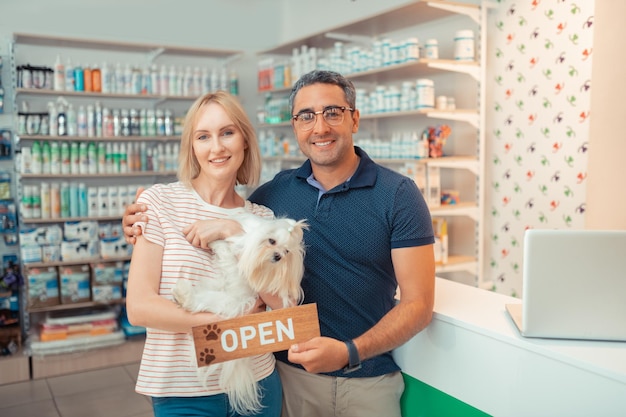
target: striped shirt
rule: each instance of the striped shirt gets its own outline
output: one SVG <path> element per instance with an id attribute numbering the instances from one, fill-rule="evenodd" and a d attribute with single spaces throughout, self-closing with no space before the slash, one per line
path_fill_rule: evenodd
<path id="1" fill-rule="evenodd" d="M 138 225 L 143 228 L 143 234 L 147 240 L 163 247 L 162 268 L 159 295 L 173 301 L 172 290 L 179 279 L 195 281 L 202 279 L 210 279 L 215 274 L 207 251 L 196 248 L 186 241 L 182 231 L 184 227 L 198 220 L 225 218 L 245 208 L 226 209 L 208 204 L 193 190 L 178 182 L 168 184 L 157 184 L 144 191 L 138 199 L 138 203 L 147 204 L 149 222 Z M 148 327 L 136 388 L 137 393 L 155 397 L 168 396 L 188 397 L 210 395 L 224 392 L 218 385 L 221 363 L 208 368 L 214 372 L 209 373 L 207 389 L 203 388 L 197 374 L 196 358 L 192 335 L 188 333 L 175 333 Z M 265 378 L 274 371 L 275 361 L 274 356 L 269 353 L 253 357 L 254 372 L 258 380 Z M 245 210 L 264 217 L 273 217 L 273 212 L 265 207 L 246 201 Z"/>

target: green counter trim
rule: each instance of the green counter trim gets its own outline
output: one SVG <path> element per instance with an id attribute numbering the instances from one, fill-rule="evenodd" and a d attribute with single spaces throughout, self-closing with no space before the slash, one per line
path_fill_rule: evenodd
<path id="1" fill-rule="evenodd" d="M 403 417 L 445 417 L 453 416 L 474 417 L 484 417 L 489 415 L 451 396 L 428 385 L 404 373 L 403 374 L 405 389 L 401 401 L 401 409 Z"/>

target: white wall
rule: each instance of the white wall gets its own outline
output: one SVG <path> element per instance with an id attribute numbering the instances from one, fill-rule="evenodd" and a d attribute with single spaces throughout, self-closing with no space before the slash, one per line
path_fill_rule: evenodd
<path id="1" fill-rule="evenodd" d="M 0 14 L 3 18 L 0 35 L 7 36 L 14 32 L 30 33 L 72 37 L 82 37 L 100 39 L 229 49 L 258 50 L 276 41 L 280 32 L 279 23 L 283 21 L 280 0 L 204 0 L 200 1 L 192 0 L 161 1 L 147 0 L 117 0 L 95 1 L 69 0 L 3 0 L 0 4 Z"/>

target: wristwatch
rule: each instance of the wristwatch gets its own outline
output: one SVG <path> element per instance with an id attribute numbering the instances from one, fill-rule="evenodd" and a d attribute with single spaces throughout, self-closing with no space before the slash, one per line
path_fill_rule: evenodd
<path id="1" fill-rule="evenodd" d="M 348 373 L 353 372 L 361 368 L 361 363 L 357 348 L 352 340 L 348 340 L 344 342 L 347 346 L 349 357 L 349 361 L 347 366 L 343 370 L 344 373 Z"/>

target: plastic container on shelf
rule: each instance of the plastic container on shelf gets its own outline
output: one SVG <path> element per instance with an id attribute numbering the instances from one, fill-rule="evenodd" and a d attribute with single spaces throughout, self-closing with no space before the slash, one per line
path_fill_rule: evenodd
<path id="1" fill-rule="evenodd" d="M 455 45 L 454 59 L 458 61 L 472 61 L 475 59 L 474 42 L 474 32 L 471 30 L 461 30 L 456 32 L 454 39 Z"/>
<path id="2" fill-rule="evenodd" d="M 416 105 L 417 109 L 434 108 L 435 104 L 434 82 L 432 80 L 423 78 L 417 80 L 416 85 L 416 90 L 417 96 Z"/>
<path id="3" fill-rule="evenodd" d="M 439 57 L 438 41 L 435 39 L 431 38 L 426 40 L 424 48 L 424 52 L 425 58 L 430 59 L 438 59 Z"/>

